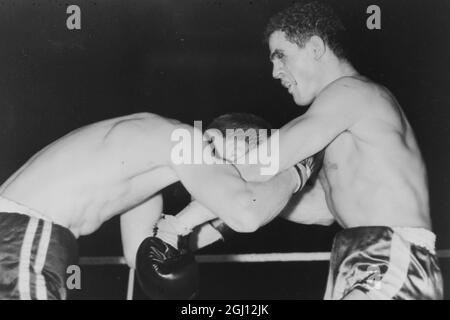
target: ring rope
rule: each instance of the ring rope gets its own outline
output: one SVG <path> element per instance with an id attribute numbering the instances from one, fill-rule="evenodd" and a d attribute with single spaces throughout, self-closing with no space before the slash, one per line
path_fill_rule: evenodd
<path id="1" fill-rule="evenodd" d="M 197 255 L 196 258 L 197 262 L 202 263 L 245 263 L 268 262 L 290 262 L 313 261 L 328 261 L 330 258 L 330 252 L 290 252 L 288 253 L 260 253 L 238 254 L 210 255 Z M 124 257 L 116 256 L 105 257 L 80 257 L 80 265 L 89 265 L 93 266 L 98 265 L 126 265 L 126 261 Z M 450 249 L 440 250 L 436 253 L 439 258 L 450 258 Z"/>
<path id="2" fill-rule="evenodd" d="M 243 263 L 266 262 L 290 262 L 313 261 L 328 261 L 330 258 L 330 252 L 292 252 L 290 253 L 262 253 L 240 254 L 208 255 L 197 255 L 196 258 L 197 262 L 202 263 Z M 93 266 L 106 265 L 127 265 L 126 261 L 124 257 L 116 256 L 111 257 L 80 257 L 80 265 L 89 265 Z M 135 278 L 135 270 L 130 267 L 129 271 L 126 300 L 132 300 L 133 298 Z M 450 258 L 450 249 L 440 250 L 436 253 L 439 258 Z"/>

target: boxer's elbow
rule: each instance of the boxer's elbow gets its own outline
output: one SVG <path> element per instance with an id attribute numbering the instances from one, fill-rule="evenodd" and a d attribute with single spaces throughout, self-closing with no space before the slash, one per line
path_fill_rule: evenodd
<path id="1" fill-rule="evenodd" d="M 330 226 L 337 221 L 333 218 L 329 218 L 331 219 L 324 219 L 317 222 L 318 225 L 326 226 Z"/>
<path id="2" fill-rule="evenodd" d="M 247 213 L 242 211 L 243 217 L 237 219 L 233 219 L 233 221 L 227 223 L 228 226 L 235 231 L 239 233 L 252 233 L 256 231 L 260 226 L 256 219 L 249 217 Z"/>
<path id="3" fill-rule="evenodd" d="M 254 201 L 253 193 L 245 191 L 235 196 L 234 206 L 235 207 L 231 209 L 234 211 L 233 218 L 234 219 L 230 219 L 230 223 L 227 223 L 234 231 L 244 233 L 250 233 L 254 232 L 259 229 L 261 225 L 260 216 L 255 206 Z"/>
<path id="4" fill-rule="evenodd" d="M 230 228 L 236 232 L 241 233 L 252 233 L 259 229 L 259 224 L 254 220 L 246 218 L 238 218 L 240 219 L 235 219 L 227 221 L 224 221 Z"/>

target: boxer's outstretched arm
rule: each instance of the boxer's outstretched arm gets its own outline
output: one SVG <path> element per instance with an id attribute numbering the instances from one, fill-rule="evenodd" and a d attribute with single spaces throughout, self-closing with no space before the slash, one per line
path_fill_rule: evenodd
<path id="1" fill-rule="evenodd" d="M 235 167 L 231 165 L 222 165 L 218 164 L 208 165 L 187 165 L 172 165 L 183 184 L 195 199 L 219 217 L 231 228 L 239 232 L 252 232 L 273 219 L 285 206 L 297 184 L 296 173 L 291 171 L 282 172 L 267 182 L 247 182 L 243 180 Z"/>

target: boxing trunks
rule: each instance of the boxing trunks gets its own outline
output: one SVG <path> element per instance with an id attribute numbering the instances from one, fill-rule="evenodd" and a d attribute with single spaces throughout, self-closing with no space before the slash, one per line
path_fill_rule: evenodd
<path id="1" fill-rule="evenodd" d="M 342 230 L 335 238 L 331 254 L 329 274 L 325 299 L 343 299 L 347 295 L 355 290 L 360 290 L 370 299 L 385 300 L 389 299 L 400 300 L 414 299 L 418 300 L 443 299 L 443 281 L 435 251 L 435 235 L 430 231 L 420 228 L 361 227 Z"/>
<path id="2" fill-rule="evenodd" d="M 28 208 L 10 200 L 0 197 L 0 299 L 28 300 L 33 299 L 43 300 L 52 299 L 65 299 L 67 293 L 66 284 L 67 266 L 77 263 L 78 253 L 77 243 L 73 234 L 66 228 L 48 221 L 40 214 Z"/>

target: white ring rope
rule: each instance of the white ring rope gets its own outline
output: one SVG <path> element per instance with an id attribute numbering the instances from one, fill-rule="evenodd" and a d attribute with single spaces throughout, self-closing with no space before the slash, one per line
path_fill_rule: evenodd
<path id="1" fill-rule="evenodd" d="M 330 252 L 292 252 L 290 253 L 263 253 L 241 254 L 208 255 L 197 255 L 196 258 L 197 262 L 202 263 L 244 263 L 267 262 L 291 262 L 314 261 L 328 261 L 330 258 Z M 101 265 L 126 265 L 126 261 L 124 257 L 114 256 L 116 257 L 81 257 L 79 261 L 80 265 L 100 266 Z M 129 268 L 129 272 L 126 299 L 131 300 L 133 299 L 135 276 L 134 269 Z M 450 249 L 440 250 L 436 253 L 439 258 L 450 258 Z"/>
<path id="2" fill-rule="evenodd" d="M 242 263 L 265 262 L 290 262 L 313 261 L 328 261 L 330 258 L 330 252 L 291 252 L 289 253 L 261 253 L 239 254 L 209 255 L 197 255 L 196 258 L 197 262 L 202 263 Z M 116 257 L 81 257 L 79 261 L 80 265 L 127 265 L 124 257 L 114 256 Z M 450 249 L 440 250 L 437 253 L 439 258 L 450 258 Z"/>
<path id="3" fill-rule="evenodd" d="M 229 262 L 234 263 L 244 263 L 267 262 L 289 262 L 312 261 L 328 261 L 330 258 L 330 252 L 293 252 L 291 253 L 265 253 L 239 254 L 217 255 L 200 255 L 196 257 L 197 262 L 202 263 L 225 263 Z"/>
<path id="4" fill-rule="evenodd" d="M 134 269 L 130 268 L 129 271 L 128 282 L 127 289 L 127 293 L 126 300 L 133 300 L 134 287 L 135 271 Z"/>

